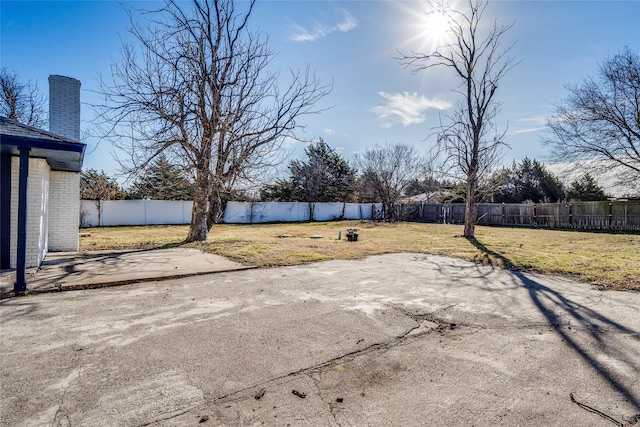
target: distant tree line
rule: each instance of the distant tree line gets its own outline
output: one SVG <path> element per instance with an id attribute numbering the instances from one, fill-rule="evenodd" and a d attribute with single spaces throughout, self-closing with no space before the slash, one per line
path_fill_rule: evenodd
<path id="1" fill-rule="evenodd" d="M 321 139 L 307 146 L 304 158 L 291 160 L 288 166 L 288 175 L 261 186 L 252 198 L 246 191 L 235 190 L 227 195 L 228 200 L 248 200 L 302 202 L 338 202 L 381 203 L 388 208 L 412 196 L 424 195 L 421 200 L 443 203 L 461 203 L 465 200 L 465 182 L 455 182 L 433 177 L 424 158 L 419 155 L 413 147 L 403 144 L 377 146 L 357 155 L 351 164 Z M 526 158 L 519 162 L 515 162 L 496 171 L 478 185 L 478 198 L 481 202 L 508 203 L 544 203 L 564 201 L 601 201 L 610 198 L 588 172 L 566 185 L 540 162 L 534 159 Z M 136 176 L 131 185 L 126 189 L 103 171 L 88 169 L 81 172 L 81 198 L 89 200 L 149 199 L 154 200 L 193 200 L 195 181 L 187 172 L 161 156 Z"/>
<path id="2" fill-rule="evenodd" d="M 265 201 L 342 202 L 377 203 L 392 205 L 409 197 L 425 193 L 429 200 L 440 202 L 464 202 L 466 189 L 463 182 L 454 182 L 434 177 L 425 160 L 412 147 L 402 144 L 378 146 L 356 156 L 352 166 L 322 140 L 305 149 L 306 159 L 291 161 L 288 168 L 289 176 L 262 187 L 259 199 Z M 566 186 L 540 162 L 534 159 L 525 158 L 521 162 L 506 166 L 493 173 L 484 181 L 480 182 L 477 189 L 479 201 L 500 203 L 545 202 L 556 202 L 568 200 L 583 201 L 607 200 L 608 196 L 592 176 L 586 173 Z"/>

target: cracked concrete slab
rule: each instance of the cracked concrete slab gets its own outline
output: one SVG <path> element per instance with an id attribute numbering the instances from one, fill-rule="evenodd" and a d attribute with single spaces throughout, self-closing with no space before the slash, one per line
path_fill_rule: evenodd
<path id="1" fill-rule="evenodd" d="M 565 279 L 512 272 L 443 257 L 410 254 L 393 254 L 356 261 L 334 261 L 294 267 L 242 271 L 68 293 L 34 295 L 0 301 L 0 426 L 78 425 L 185 425 L 499 425 L 632 425 L 640 421 L 640 293 L 605 292 Z"/>

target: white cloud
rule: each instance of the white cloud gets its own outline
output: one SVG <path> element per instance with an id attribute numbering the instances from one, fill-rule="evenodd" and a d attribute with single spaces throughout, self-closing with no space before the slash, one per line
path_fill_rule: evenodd
<path id="1" fill-rule="evenodd" d="M 382 91 L 377 93 L 387 101 L 384 105 L 375 106 L 370 109 L 373 112 L 382 120 L 381 126 L 384 128 L 390 128 L 394 123 L 399 123 L 406 127 L 407 126 L 424 122 L 426 118 L 426 111 L 430 109 L 445 110 L 451 107 L 451 103 L 445 100 L 432 99 L 413 93 L 408 92 L 396 93 L 387 93 Z"/>
<path id="2" fill-rule="evenodd" d="M 327 36 L 332 33 L 337 32 L 347 32 L 357 28 L 358 21 L 346 10 L 340 7 L 339 10 L 341 15 L 336 23 L 332 23 L 328 24 L 324 23 L 316 22 L 312 29 L 308 29 L 296 24 L 292 25 L 292 29 L 291 40 L 298 42 L 311 42 Z"/>
<path id="3" fill-rule="evenodd" d="M 547 117 L 543 115 L 537 115 L 535 116 L 527 117 L 514 120 L 516 121 L 514 122 L 527 123 L 531 123 L 537 125 L 545 125 L 547 121 Z"/>
<path id="4" fill-rule="evenodd" d="M 543 127 L 536 127 L 532 128 L 523 128 L 511 130 L 507 131 L 507 135 L 516 135 L 534 132 L 537 132 L 545 128 Z"/>
<path id="5" fill-rule="evenodd" d="M 508 131 L 507 135 L 516 135 L 528 133 L 535 132 L 545 129 L 547 120 L 546 116 L 542 115 L 538 115 L 529 117 L 521 118 L 514 120 L 514 129 Z"/>
<path id="6" fill-rule="evenodd" d="M 340 32 L 347 32 L 352 30 L 356 28 L 358 23 L 356 19 L 346 10 L 342 9 L 343 15 L 343 20 L 337 24 L 336 28 Z"/>
<path id="7" fill-rule="evenodd" d="M 324 131 L 325 134 L 330 135 L 335 135 L 335 131 L 333 129 L 329 128 L 325 128 Z"/>
<path id="8" fill-rule="evenodd" d="M 313 41 L 320 37 L 317 33 L 313 34 L 308 31 L 302 27 L 294 24 L 292 28 L 294 33 L 290 36 L 293 41 L 300 42 Z"/>

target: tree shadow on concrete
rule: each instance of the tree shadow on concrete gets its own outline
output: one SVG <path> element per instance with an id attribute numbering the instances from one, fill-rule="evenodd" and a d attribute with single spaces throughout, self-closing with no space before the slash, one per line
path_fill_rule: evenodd
<path id="1" fill-rule="evenodd" d="M 476 257 L 476 261 L 487 265 L 494 266 L 494 259 L 499 260 L 501 264 L 500 267 L 510 270 L 515 270 L 516 268 L 513 262 L 501 254 L 498 253 L 489 249 L 475 238 L 466 237 L 466 239 L 475 247 L 482 252 L 482 258 Z"/>
<path id="2" fill-rule="evenodd" d="M 640 341 L 640 332 L 636 331 L 617 322 L 603 314 L 574 301 L 556 290 L 548 287 L 514 269 L 514 264 L 505 256 L 489 249 L 475 238 L 468 238 L 469 242 L 478 249 L 483 252 L 489 261 L 493 258 L 501 261 L 503 267 L 512 270 L 514 282 L 526 289 L 532 302 L 553 329 L 570 348 L 594 369 L 597 374 L 608 383 L 610 387 L 624 397 L 636 410 L 640 411 L 640 397 L 637 391 L 622 382 L 620 376 L 598 362 L 595 349 L 628 366 L 633 367 L 638 361 L 637 352 L 632 348 L 626 348 L 622 343 L 613 340 L 612 333 L 625 335 L 633 341 Z M 594 350 L 587 343 L 578 341 L 580 334 L 570 333 L 575 330 L 576 323 L 586 333 L 587 341 L 592 340 L 596 344 Z M 570 323 L 574 326 L 573 330 L 569 327 Z"/>
<path id="3" fill-rule="evenodd" d="M 0 299 L 0 321 L 4 327 L 8 327 L 6 322 L 23 318 L 26 316 L 32 315 L 39 310 L 40 304 L 33 302 L 24 302 L 26 301 L 15 302 L 8 298 Z"/>

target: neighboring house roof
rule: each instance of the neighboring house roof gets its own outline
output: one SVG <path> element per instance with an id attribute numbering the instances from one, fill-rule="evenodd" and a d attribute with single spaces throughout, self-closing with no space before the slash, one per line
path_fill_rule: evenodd
<path id="1" fill-rule="evenodd" d="M 20 147 L 30 147 L 30 158 L 46 158 L 52 170 L 77 172 L 81 171 L 83 158 L 86 144 L 46 131 L 35 128 L 4 117 L 0 116 L 0 152 L 18 156 Z"/>
<path id="2" fill-rule="evenodd" d="M 420 202 L 427 203 L 435 203 L 438 201 L 439 193 L 437 192 L 432 192 L 430 193 L 423 193 L 416 195 L 404 197 L 399 200 L 402 203 L 416 203 Z"/>

